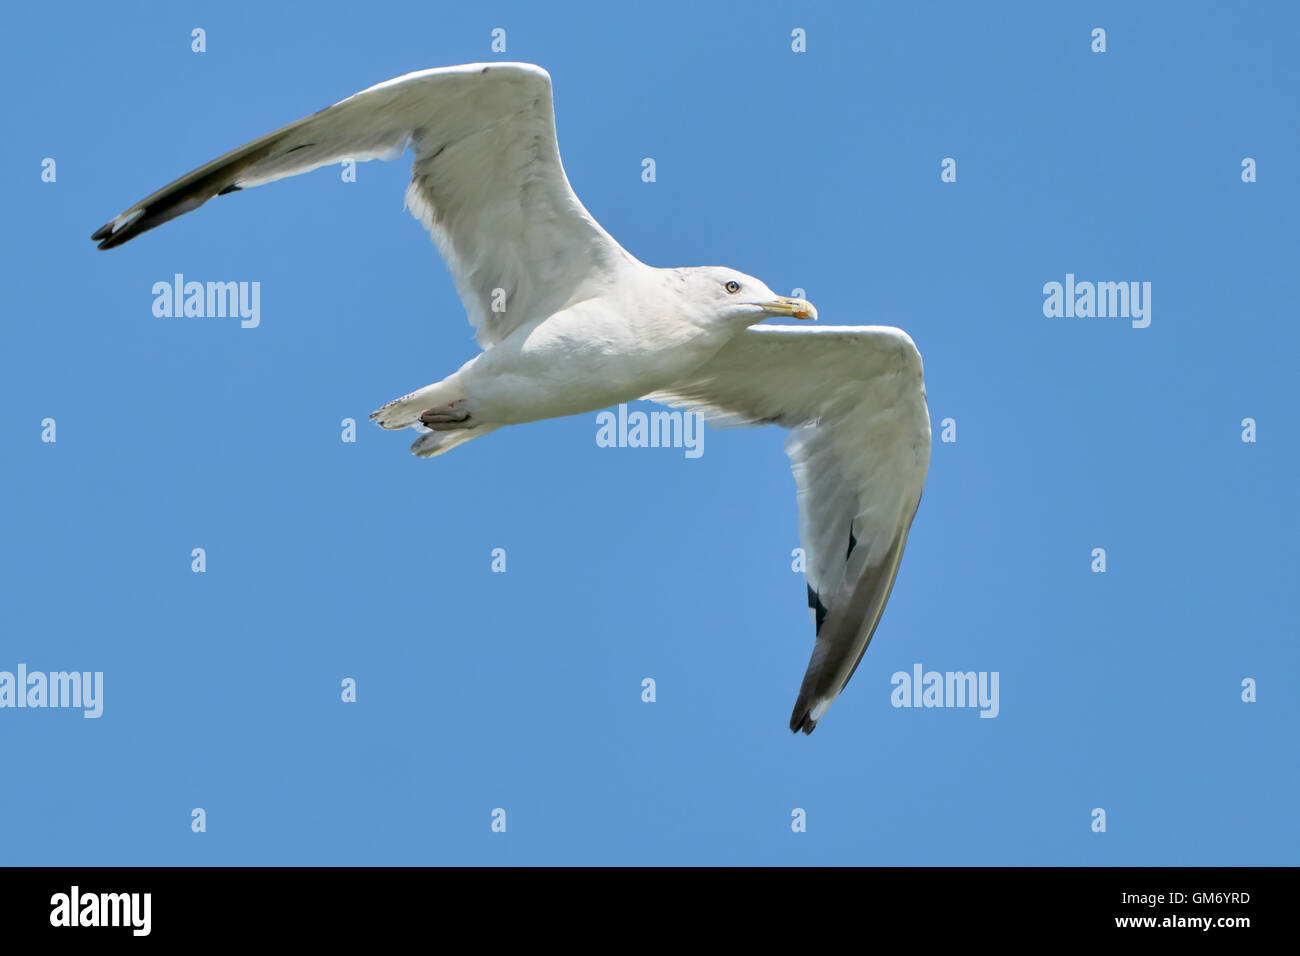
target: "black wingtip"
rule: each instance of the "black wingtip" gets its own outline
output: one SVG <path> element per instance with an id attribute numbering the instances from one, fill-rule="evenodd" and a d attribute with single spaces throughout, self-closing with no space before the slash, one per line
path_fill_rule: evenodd
<path id="1" fill-rule="evenodd" d="M 101 250 L 111 249 L 127 241 L 144 230 L 134 228 L 144 216 L 137 217 L 134 221 L 116 227 L 117 219 L 112 220 L 91 234 L 91 240 L 98 243 L 97 248 Z"/>
<path id="2" fill-rule="evenodd" d="M 790 726 L 791 733 L 797 733 L 801 731 L 806 735 L 810 735 L 817 725 L 817 721 L 812 719 L 809 711 L 805 709 L 797 709 L 791 717 Z"/>
<path id="3" fill-rule="evenodd" d="M 124 227 L 114 234 L 111 223 L 92 236 L 92 240 L 101 239 L 97 246 L 98 250 L 107 250 L 122 244 L 145 230 L 134 230 L 129 226 Z"/>
<path id="4" fill-rule="evenodd" d="M 107 224 L 92 235 L 92 240 L 102 239 L 97 248 L 104 250 L 116 247 L 204 204 L 215 193 L 192 191 L 187 194 L 179 194 L 164 201 L 146 206 L 137 216 L 114 229 L 115 220 Z"/>

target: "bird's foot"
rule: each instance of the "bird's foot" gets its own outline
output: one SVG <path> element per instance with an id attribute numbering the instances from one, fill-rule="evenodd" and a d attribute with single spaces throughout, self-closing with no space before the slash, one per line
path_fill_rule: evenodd
<path id="1" fill-rule="evenodd" d="M 474 427 L 472 417 L 466 407 L 463 398 L 425 410 L 419 414 L 419 421 L 429 428 L 435 431 L 448 431 L 457 429 Z"/>

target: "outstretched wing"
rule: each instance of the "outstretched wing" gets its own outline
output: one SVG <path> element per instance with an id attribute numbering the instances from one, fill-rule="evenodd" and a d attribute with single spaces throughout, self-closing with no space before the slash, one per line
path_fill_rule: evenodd
<path id="1" fill-rule="evenodd" d="M 539 67 L 516 62 L 447 67 L 412 73 L 375 86 L 235 150 L 191 172 L 124 211 L 92 235 L 102 249 L 113 248 L 216 197 L 346 160 L 394 159 L 410 146 L 415 156 L 406 205 L 429 231 L 448 265 L 481 345 L 497 344 L 526 320 L 554 313 L 585 294 L 584 285 L 601 282 L 603 267 L 630 257 L 588 213 L 570 187 L 558 153 L 549 74 Z"/>
<path id="2" fill-rule="evenodd" d="M 779 424 L 792 430 L 785 444 L 796 481 L 808 598 L 816 629 L 816 642 L 790 722 L 790 730 L 809 733 L 850 679 L 875 632 L 896 577 L 908 532 L 920 499 L 930 456 L 930 426 L 920 356 L 910 338 L 900 330 L 886 327 L 826 327 L 756 326 L 745 331 L 688 379 L 648 398 L 700 411 L 720 424 Z"/>

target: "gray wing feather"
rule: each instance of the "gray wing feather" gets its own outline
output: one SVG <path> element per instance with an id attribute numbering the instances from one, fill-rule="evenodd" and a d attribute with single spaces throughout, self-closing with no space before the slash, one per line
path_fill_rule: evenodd
<path id="1" fill-rule="evenodd" d="M 562 167 L 556 139 L 550 79 L 545 70 L 529 64 L 492 63 L 424 70 L 384 82 L 251 142 L 195 170 L 140 201 L 91 234 L 101 249 L 112 249 L 217 197 L 347 160 L 394 159 L 410 147 L 415 156 L 406 205 L 432 235 L 451 272 L 481 346 L 497 344 L 528 319 L 547 316 L 585 295 L 587 286 L 602 282 L 605 267 L 633 258 L 598 225 L 573 192 Z"/>
<path id="2" fill-rule="evenodd" d="M 688 379 L 648 397 L 700 411 L 720 425 L 774 423 L 792 429 L 785 445 L 796 481 L 801 541 L 805 552 L 807 589 L 817 640 L 790 721 L 791 730 L 809 733 L 854 673 L 878 625 L 891 592 L 928 468 L 931 433 L 920 356 L 910 338 L 900 330 L 886 327 L 834 327 L 756 326 L 741 334 Z"/>

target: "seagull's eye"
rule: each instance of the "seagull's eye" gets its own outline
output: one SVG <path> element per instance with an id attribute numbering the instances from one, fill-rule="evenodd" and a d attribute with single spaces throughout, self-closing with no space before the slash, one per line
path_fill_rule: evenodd
<path id="1" fill-rule="evenodd" d="M 724 287 L 727 293 L 734 294 L 738 292 L 740 288 L 740 284 L 733 280 L 731 280 L 725 283 Z"/>

